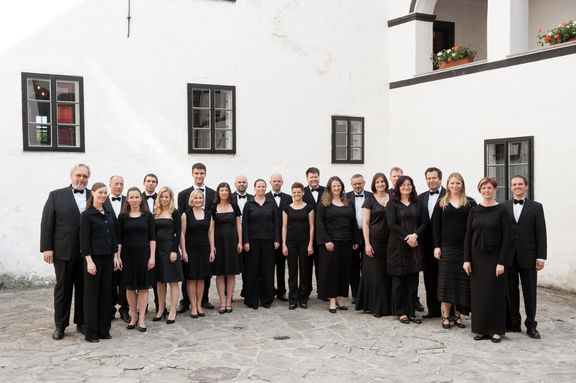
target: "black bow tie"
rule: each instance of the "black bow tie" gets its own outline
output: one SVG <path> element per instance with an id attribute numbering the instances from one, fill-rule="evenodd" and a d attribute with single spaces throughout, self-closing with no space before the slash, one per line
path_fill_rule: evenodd
<path id="1" fill-rule="evenodd" d="M 273 193 L 273 196 L 276 197 L 281 197 L 281 193 Z"/>
<path id="2" fill-rule="evenodd" d="M 514 204 L 518 204 L 523 205 L 524 201 L 522 198 L 522 200 L 518 200 L 514 199 L 513 202 Z"/>
<path id="3" fill-rule="evenodd" d="M 437 191 L 429 191 L 430 196 L 434 195 L 435 194 L 439 194 L 439 190 L 435 190 Z"/>
<path id="4" fill-rule="evenodd" d="M 355 194 L 355 197 L 360 197 L 361 198 L 365 196 L 362 194 Z"/>
<path id="5" fill-rule="evenodd" d="M 153 198 L 157 195 L 155 194 L 151 195 L 146 195 L 146 199 L 149 200 L 147 199 Z"/>
<path id="6" fill-rule="evenodd" d="M 311 192 L 315 192 L 314 191 L 318 192 L 319 190 L 319 188 L 318 188 L 311 189 Z"/>
<path id="7" fill-rule="evenodd" d="M 247 197 L 246 193 L 245 195 L 239 195 L 238 193 L 238 198 L 241 199 L 247 198 Z"/>
<path id="8" fill-rule="evenodd" d="M 78 193 L 83 194 L 84 192 L 84 190 L 73 189 L 73 193 Z"/>
<path id="9" fill-rule="evenodd" d="M 121 197 L 112 197 L 111 200 L 114 201 L 121 201 Z"/>
<path id="10" fill-rule="evenodd" d="M 204 188 L 196 188 L 193 190 L 199 190 L 203 192 L 204 192 Z"/>

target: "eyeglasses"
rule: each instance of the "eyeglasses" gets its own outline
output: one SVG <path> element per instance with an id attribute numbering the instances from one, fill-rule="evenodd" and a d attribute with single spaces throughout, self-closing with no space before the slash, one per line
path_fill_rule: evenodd
<path id="1" fill-rule="evenodd" d="M 412 185 L 410 184 L 406 184 L 408 185 L 400 185 L 401 188 L 412 188 Z"/>

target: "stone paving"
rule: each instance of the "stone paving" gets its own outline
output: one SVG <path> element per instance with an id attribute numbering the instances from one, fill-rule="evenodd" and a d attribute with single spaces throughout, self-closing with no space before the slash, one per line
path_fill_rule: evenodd
<path id="1" fill-rule="evenodd" d="M 509 382 L 576 382 L 576 300 L 574 294 L 539 288 L 538 316 L 542 340 L 533 340 L 524 333 L 509 333 L 499 345 L 487 341 L 473 341 L 469 328 L 470 318 L 465 317 L 466 329 L 442 329 L 438 319 L 424 321 L 422 325 L 402 324 L 394 317 L 375 318 L 371 315 L 352 311 L 328 314 L 326 302 L 310 299 L 308 310 L 298 309 L 289 312 L 286 303 L 277 302 L 269 309 L 252 310 L 245 307 L 238 298 L 233 305 L 234 313 L 221 315 L 215 310 L 206 310 L 207 317 L 194 319 L 187 315 L 179 315 L 175 324 L 168 325 L 164 322 L 152 322 L 149 312 L 146 333 L 126 329 L 126 324 L 119 319 L 113 320 L 111 334 L 113 339 L 94 344 L 85 342 L 82 334 L 69 327 L 63 340 L 53 342 L 52 288 L 0 291 L 0 382 L 182 382 L 217 382 L 224 381 L 247 382 L 488 382 L 505 380 Z M 211 302 L 218 302 L 214 294 Z"/>

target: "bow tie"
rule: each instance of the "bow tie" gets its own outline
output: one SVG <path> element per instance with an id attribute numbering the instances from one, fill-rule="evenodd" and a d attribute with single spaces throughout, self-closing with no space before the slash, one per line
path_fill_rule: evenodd
<path id="1" fill-rule="evenodd" d="M 114 201 L 121 201 L 121 197 L 112 197 L 111 200 Z"/>
<path id="2" fill-rule="evenodd" d="M 240 194 L 237 195 L 239 199 L 243 199 L 248 197 L 247 196 L 246 194 L 244 195 L 238 195 Z"/>
<path id="3" fill-rule="evenodd" d="M 84 192 L 84 190 L 73 189 L 73 193 L 78 193 L 83 194 Z"/>
<path id="4" fill-rule="evenodd" d="M 203 192 L 204 192 L 204 188 L 196 188 L 193 190 L 199 190 Z"/>
<path id="5" fill-rule="evenodd" d="M 313 191 L 318 192 L 319 192 L 319 188 L 318 188 L 311 189 L 311 192 L 315 192 Z"/>
<path id="6" fill-rule="evenodd" d="M 358 197 L 363 198 L 365 196 L 362 194 L 355 194 L 355 197 Z"/>
<path id="7" fill-rule="evenodd" d="M 430 196 L 434 195 L 435 194 L 439 194 L 439 190 L 435 190 L 437 191 L 429 191 Z"/>
<path id="8" fill-rule="evenodd" d="M 281 197 L 281 193 L 273 193 L 273 196 L 276 197 Z"/>
<path id="9" fill-rule="evenodd" d="M 513 202 L 514 204 L 518 204 L 523 205 L 524 201 L 522 198 L 522 200 L 518 200 L 514 199 Z"/>
<path id="10" fill-rule="evenodd" d="M 157 195 L 155 194 L 151 195 L 146 195 L 146 199 L 149 200 L 147 199 L 153 198 Z"/>

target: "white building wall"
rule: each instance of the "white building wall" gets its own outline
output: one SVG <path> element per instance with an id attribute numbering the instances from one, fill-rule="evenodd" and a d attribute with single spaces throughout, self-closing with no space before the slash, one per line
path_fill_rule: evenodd
<path id="1" fill-rule="evenodd" d="M 476 191 L 477 182 L 484 176 L 484 139 L 526 136 L 534 136 L 534 185 L 535 199 L 544 205 L 548 231 L 548 260 L 544 270 L 539 273 L 539 283 L 576 291 L 576 252 L 569 238 L 573 238 L 572 216 L 576 208 L 576 201 L 568 196 L 576 187 L 576 169 L 573 165 L 576 136 L 573 129 L 576 119 L 573 108 L 563 105 L 558 100 L 570 99 L 576 86 L 576 78 L 570 74 L 576 65 L 576 54 L 563 57 L 395 89 L 390 92 L 390 117 L 389 124 L 390 144 L 389 157 L 408 174 L 413 176 L 419 192 L 425 190 L 424 169 L 429 166 L 438 166 L 444 173 L 445 182 L 451 172 L 458 171 L 465 177 L 468 194 L 480 202 L 481 198 Z"/>
<path id="2" fill-rule="evenodd" d="M 386 170 L 387 65 L 386 60 L 387 3 L 379 0 L 326 0 L 308 1 L 286 0 L 243 0 L 235 3 L 215 0 L 132 1 L 131 36 L 126 38 L 127 3 L 115 0 L 75 1 L 72 6 L 59 0 L 47 8 L 42 0 L 26 0 L 12 3 L 3 31 L 14 31 L 0 47 L 0 94 L 2 137 L 0 144 L 0 166 L 10 186 L 5 186 L 0 207 L 0 273 L 28 277 L 49 277 L 53 275 L 52 267 L 43 263 L 39 251 L 39 228 L 42 207 L 49 191 L 69 184 L 69 169 L 73 163 L 86 162 L 93 168 L 90 183 L 107 180 L 113 174 L 124 175 L 126 187 L 141 186 L 144 173 L 155 172 L 162 185 L 170 185 L 177 191 L 191 185 L 190 166 L 196 162 L 204 162 L 208 168 L 207 184 L 213 188 L 221 181 L 232 183 L 237 174 L 246 174 L 251 181 L 278 171 L 284 175 L 286 192 L 293 181 L 304 181 L 304 170 L 310 166 L 320 167 L 322 184 L 332 175 L 341 175 L 348 186 L 351 174 L 363 172 L 369 179 L 374 172 Z M 83 76 L 84 84 L 86 153 L 22 152 L 21 76 L 22 72 Z M 237 155 L 187 154 L 187 82 L 236 86 Z M 333 114 L 365 117 L 365 165 L 331 165 L 331 118 Z"/>

